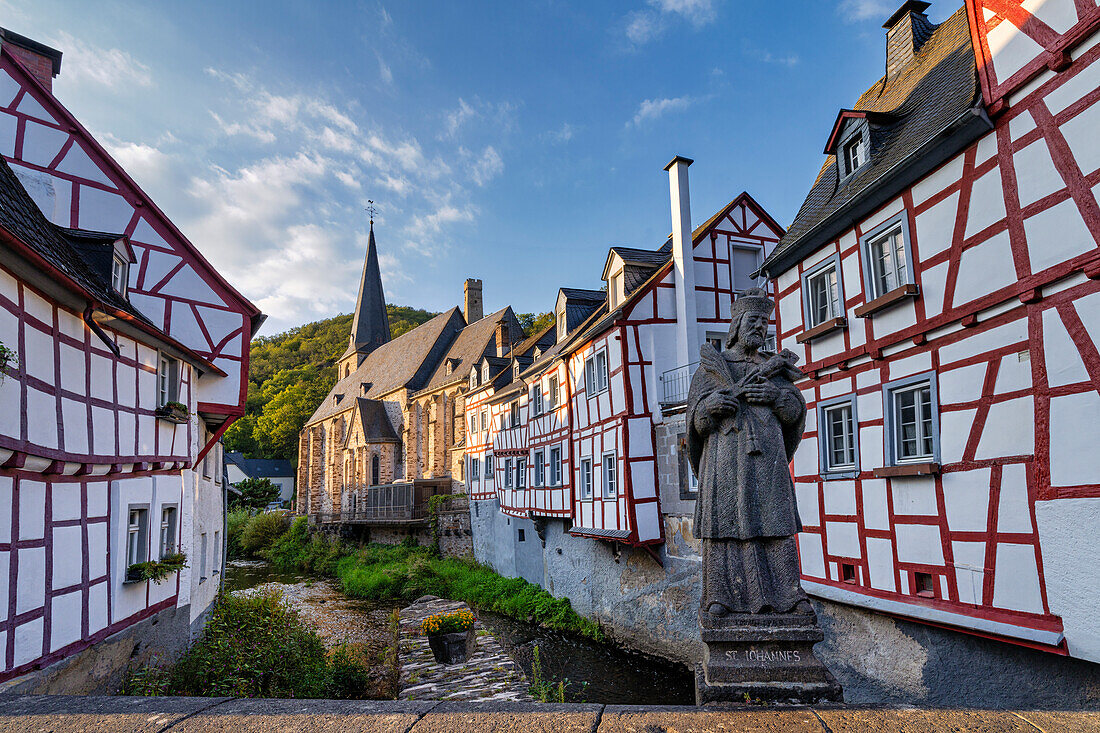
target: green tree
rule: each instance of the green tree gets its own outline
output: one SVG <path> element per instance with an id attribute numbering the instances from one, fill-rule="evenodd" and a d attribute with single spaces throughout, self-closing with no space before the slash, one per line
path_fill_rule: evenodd
<path id="1" fill-rule="evenodd" d="M 555 323 L 555 315 L 551 312 L 545 312 L 540 314 L 530 313 L 517 314 L 517 318 L 523 331 L 525 337 L 530 337 Z"/>
<path id="2" fill-rule="evenodd" d="M 298 382 L 280 391 L 264 406 L 263 413 L 256 421 L 255 437 L 264 453 L 268 455 L 292 459 L 297 456 L 298 440 L 299 433 L 306 420 L 311 416 L 333 385 L 330 379 L 322 382 Z"/>
<path id="3" fill-rule="evenodd" d="M 232 508 L 262 509 L 272 502 L 277 500 L 279 495 L 279 487 L 267 478 L 246 478 L 234 485 L 241 492 L 241 496 L 237 497 L 231 501 Z"/>

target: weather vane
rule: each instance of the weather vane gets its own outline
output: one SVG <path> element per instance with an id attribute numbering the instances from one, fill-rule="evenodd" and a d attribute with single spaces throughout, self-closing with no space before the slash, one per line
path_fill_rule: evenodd
<path id="1" fill-rule="evenodd" d="M 373 224 L 373 219 L 376 212 L 376 208 L 374 204 L 373 200 L 368 200 L 368 207 L 365 207 L 365 210 L 369 213 L 370 219 L 370 223 Z"/>

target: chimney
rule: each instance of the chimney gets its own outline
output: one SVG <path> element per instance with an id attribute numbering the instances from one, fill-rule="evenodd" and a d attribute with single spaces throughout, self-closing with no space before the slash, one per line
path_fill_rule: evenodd
<path id="1" fill-rule="evenodd" d="M 886 22 L 883 26 L 887 31 L 886 74 L 887 80 L 891 80 L 904 70 L 913 59 L 924 43 L 932 34 L 934 27 L 924 12 L 931 4 L 920 0 L 907 0 Z"/>
<path id="2" fill-rule="evenodd" d="M 61 66 L 62 52 L 3 28 L 0 28 L 0 45 L 19 61 L 46 89 L 52 93 L 52 78 L 59 74 Z"/>
<path id="3" fill-rule="evenodd" d="M 496 333 L 497 357 L 503 357 L 507 355 L 512 346 L 510 338 L 511 332 L 511 324 L 507 318 L 502 318 L 497 325 Z"/>
<path id="4" fill-rule="evenodd" d="M 677 328 L 677 357 L 679 365 L 686 365 L 697 359 L 698 342 L 692 236 L 688 179 L 688 169 L 693 160 L 677 155 L 665 168 L 669 174 L 673 246 L 672 250 L 675 279 L 675 293 Z"/>
<path id="5" fill-rule="evenodd" d="M 463 312 L 467 325 L 483 319 L 482 281 L 479 279 L 469 278 L 465 280 L 464 291 L 464 308 Z"/>

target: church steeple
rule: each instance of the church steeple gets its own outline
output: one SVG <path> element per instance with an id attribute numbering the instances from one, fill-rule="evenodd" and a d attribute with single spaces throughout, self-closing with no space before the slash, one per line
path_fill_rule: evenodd
<path id="1" fill-rule="evenodd" d="M 349 348 L 341 362 L 341 377 L 345 376 L 349 366 L 352 371 L 359 366 L 366 356 L 391 338 L 380 272 L 372 218 L 370 224 L 368 243 L 349 340 Z"/>

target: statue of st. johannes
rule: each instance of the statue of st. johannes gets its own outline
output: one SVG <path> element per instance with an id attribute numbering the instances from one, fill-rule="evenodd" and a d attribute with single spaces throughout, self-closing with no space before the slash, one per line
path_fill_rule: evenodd
<path id="1" fill-rule="evenodd" d="M 700 363 L 691 383 L 687 406 L 689 456 L 699 484 L 693 533 L 702 540 L 703 580 L 701 620 L 708 617 L 716 621 L 732 614 L 814 614 L 800 583 L 796 536 L 801 529 L 789 463 L 801 439 L 807 407 L 793 381 L 802 375 L 795 365 L 797 357 L 787 350 L 777 355 L 762 351 L 769 317 L 775 305 L 761 289 L 750 289 L 733 302 L 725 352 L 720 352 L 708 343 L 701 346 Z"/>

